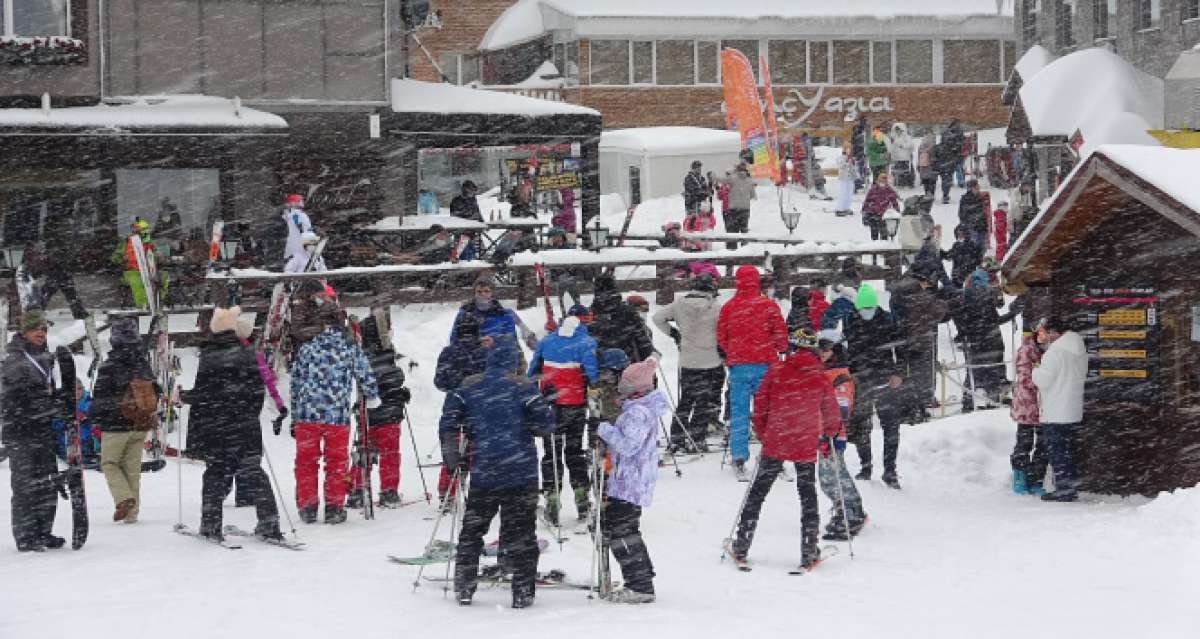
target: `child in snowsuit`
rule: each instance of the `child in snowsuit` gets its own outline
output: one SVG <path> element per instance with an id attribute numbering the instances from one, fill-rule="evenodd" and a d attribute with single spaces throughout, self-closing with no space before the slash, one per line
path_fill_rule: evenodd
<path id="1" fill-rule="evenodd" d="M 819 339 L 819 355 L 825 368 L 825 375 L 833 386 L 839 409 L 841 428 L 831 441 L 827 438 L 823 439 L 820 446 L 821 455 L 818 461 L 818 474 L 821 490 L 832 503 L 833 507 L 823 540 L 845 540 L 857 534 L 866 523 L 867 516 L 863 509 L 861 496 L 852 477 L 846 468 L 843 456 L 846 445 L 846 426 L 854 401 L 855 383 L 840 353 L 843 349 L 829 339 Z"/>
<path id="2" fill-rule="evenodd" d="M 618 389 L 622 399 L 621 412 L 615 423 L 602 422 L 597 432 L 611 453 L 615 471 L 608 482 L 607 500 L 603 508 L 601 526 L 606 543 L 621 566 L 625 587 L 611 595 L 610 601 L 617 603 L 652 603 L 656 600 L 653 582 L 655 572 L 640 530 L 641 510 L 651 504 L 658 466 L 657 435 L 659 421 L 668 409 L 668 403 L 663 393 L 654 388 L 656 359 L 652 357 L 628 367 L 621 376 Z"/>

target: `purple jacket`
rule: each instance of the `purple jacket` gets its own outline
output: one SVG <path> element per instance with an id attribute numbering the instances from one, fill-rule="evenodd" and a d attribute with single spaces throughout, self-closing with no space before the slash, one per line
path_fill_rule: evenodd
<path id="1" fill-rule="evenodd" d="M 576 218 L 574 206 L 574 193 L 573 189 L 563 189 L 560 191 L 562 198 L 562 203 L 558 212 L 552 217 L 551 222 L 552 226 L 563 229 L 567 233 L 576 233 Z"/>
<path id="2" fill-rule="evenodd" d="M 862 211 L 865 214 L 876 217 L 882 217 L 885 212 L 890 208 L 901 209 L 896 191 L 889 186 L 883 186 L 876 184 L 872 184 L 864 200 Z"/>
<path id="3" fill-rule="evenodd" d="M 662 391 L 657 390 L 640 398 L 624 400 L 621 412 L 614 425 L 603 421 L 599 426 L 597 433 L 607 444 L 611 452 L 615 470 L 608 482 L 608 495 L 644 508 L 651 504 L 658 466 L 657 433 L 659 418 L 668 411 L 668 403 Z"/>

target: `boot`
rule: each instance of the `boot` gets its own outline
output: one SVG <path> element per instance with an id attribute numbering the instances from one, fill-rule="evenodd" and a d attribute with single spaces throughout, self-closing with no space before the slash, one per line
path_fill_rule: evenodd
<path id="1" fill-rule="evenodd" d="M 629 604 L 635 604 L 654 603 L 656 599 L 654 592 L 646 593 L 631 590 L 627 588 L 623 588 L 612 593 L 609 597 L 610 603 Z"/>
<path id="2" fill-rule="evenodd" d="M 326 505 L 325 512 L 325 524 L 339 524 L 344 523 L 347 519 L 347 514 L 345 509 L 338 506 Z"/>
<path id="3" fill-rule="evenodd" d="M 868 521 L 868 516 L 863 512 L 863 519 L 856 521 L 851 521 L 849 531 L 851 537 L 856 537 L 861 531 Z"/>
<path id="4" fill-rule="evenodd" d="M 820 561 L 820 549 L 817 542 L 818 538 L 818 528 L 804 531 L 802 549 L 801 568 L 808 570 L 815 568 Z"/>
<path id="5" fill-rule="evenodd" d="M 389 490 L 381 492 L 379 496 L 379 506 L 382 508 L 397 508 L 401 506 L 402 502 L 400 495 L 397 491 Z"/>
<path id="6" fill-rule="evenodd" d="M 348 494 L 345 506 L 346 509 L 361 509 L 363 506 L 363 496 L 361 490 L 353 490 Z"/>
<path id="7" fill-rule="evenodd" d="M 1012 474 L 1012 489 L 1013 493 L 1018 495 L 1029 494 L 1030 490 L 1027 486 L 1026 479 L 1026 472 L 1023 470 L 1013 469 Z"/>
<path id="8" fill-rule="evenodd" d="M 512 608 L 517 609 L 522 609 L 527 608 L 533 605 L 535 597 L 534 592 L 525 592 L 519 593 L 514 590 L 512 597 Z"/>
<path id="9" fill-rule="evenodd" d="M 732 465 L 736 480 L 740 482 L 749 482 L 749 476 L 746 467 L 745 460 L 733 460 Z"/>
<path id="10" fill-rule="evenodd" d="M 49 534 L 43 536 L 41 542 L 47 549 L 57 549 L 62 548 L 65 544 L 65 538 L 56 536 Z"/>
<path id="11" fill-rule="evenodd" d="M 220 524 L 202 523 L 197 534 L 202 538 L 217 543 L 224 542 L 224 536 Z"/>
<path id="12" fill-rule="evenodd" d="M 870 481 L 872 474 L 872 466 L 869 464 L 863 464 L 858 474 L 854 475 L 856 480 L 861 480 Z"/>
<path id="13" fill-rule="evenodd" d="M 885 471 L 882 477 L 882 481 L 890 488 L 897 490 L 902 489 L 898 481 L 898 477 L 894 470 L 892 471 Z"/>
<path id="14" fill-rule="evenodd" d="M 299 518 L 305 523 L 311 524 L 316 523 L 318 514 L 318 505 L 311 505 L 300 508 L 298 512 Z"/>
<path id="15" fill-rule="evenodd" d="M 279 526 L 278 517 L 260 521 L 257 525 L 254 531 L 254 535 L 261 540 L 266 541 L 284 541 L 284 537 L 280 530 Z"/>

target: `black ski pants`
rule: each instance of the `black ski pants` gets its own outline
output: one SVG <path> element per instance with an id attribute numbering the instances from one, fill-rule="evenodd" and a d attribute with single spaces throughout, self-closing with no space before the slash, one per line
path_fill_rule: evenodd
<path id="1" fill-rule="evenodd" d="M 568 471 L 570 484 L 575 489 L 583 488 L 590 490 L 589 463 L 589 455 L 585 437 L 587 428 L 587 406 L 555 406 L 555 412 L 557 427 L 554 434 L 543 438 L 544 452 L 541 462 L 542 492 L 551 493 L 555 488 L 555 455 L 559 466 L 557 470 L 559 486 L 566 485 Z M 551 452 L 551 446 L 555 447 L 556 453 Z"/>
<path id="2" fill-rule="evenodd" d="M 206 457 L 206 467 L 202 480 L 202 507 L 201 528 L 206 531 L 217 531 L 221 529 L 223 517 L 222 504 L 229 493 L 236 475 L 241 489 L 256 508 L 257 519 L 260 524 L 279 520 L 276 501 L 266 474 L 261 467 L 261 457 L 257 455 L 244 456 L 229 452 Z"/>
<path id="3" fill-rule="evenodd" d="M 895 475 L 898 451 L 900 423 L 908 404 L 906 384 L 893 388 L 881 389 L 874 387 L 883 382 L 868 381 L 857 386 L 854 407 L 847 434 L 848 440 L 855 445 L 860 459 L 862 470 L 869 476 L 871 472 L 873 459 L 871 439 L 871 431 L 873 427 L 872 416 L 877 412 L 884 437 L 884 475 Z"/>
<path id="4" fill-rule="evenodd" d="M 763 503 L 783 468 L 784 462 L 761 454 L 743 507 L 739 515 L 734 544 L 734 551 L 738 554 L 748 553 L 754 536 Z M 816 547 L 820 524 L 819 504 L 817 497 L 815 462 L 795 462 L 796 484 L 802 509 L 801 524 L 803 545 L 807 547 Z"/>
<path id="5" fill-rule="evenodd" d="M 24 441 L 10 442 L 7 446 L 10 468 L 11 504 L 11 523 L 13 535 L 19 549 L 40 545 L 51 533 L 57 509 L 58 492 L 56 486 L 58 471 L 51 434 L 48 427 L 46 441 Z"/>
<path id="6" fill-rule="evenodd" d="M 719 366 L 711 369 L 680 369 L 679 380 L 680 395 L 676 415 L 679 422 L 672 425 L 672 444 L 679 447 L 689 443 L 688 438 L 678 426 L 685 428 L 697 446 L 704 447 L 709 427 L 718 422 L 725 379 L 725 368 Z"/>
<path id="7" fill-rule="evenodd" d="M 1042 487 L 1048 464 L 1047 440 L 1041 426 L 1037 424 L 1018 424 L 1015 444 L 1011 457 L 1011 465 L 1014 470 L 1024 471 L 1026 475 L 1026 486 L 1031 489 Z"/>
<path id="8" fill-rule="evenodd" d="M 73 318 L 78 320 L 86 318 L 88 314 L 77 292 L 72 274 L 68 271 L 56 269 L 47 274 L 42 290 L 42 309 L 46 308 L 50 300 L 55 293 L 61 291 L 70 306 Z"/>
<path id="9" fill-rule="evenodd" d="M 499 544 L 499 555 L 504 565 L 513 572 L 512 587 L 513 596 L 533 595 L 539 552 L 536 536 L 536 510 L 539 496 L 535 486 L 490 490 L 472 486 L 466 501 L 455 561 L 455 593 L 474 593 L 477 585 L 480 555 L 483 548 L 483 539 L 497 513 L 500 517 Z"/>
<path id="10" fill-rule="evenodd" d="M 747 233 L 750 212 L 749 209 L 736 209 L 732 208 L 727 211 L 723 211 L 722 215 L 726 233 Z M 739 247 L 740 243 L 736 241 L 726 243 L 727 248 L 731 250 L 735 250 Z"/>
<path id="11" fill-rule="evenodd" d="M 641 507 L 618 498 L 609 498 L 603 508 L 602 527 L 605 542 L 620 565 L 626 588 L 636 592 L 654 594 L 653 579 L 656 574 L 640 530 Z"/>

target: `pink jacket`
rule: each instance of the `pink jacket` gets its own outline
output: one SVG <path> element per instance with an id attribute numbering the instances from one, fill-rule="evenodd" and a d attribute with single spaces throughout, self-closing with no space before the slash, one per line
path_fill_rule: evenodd
<path id="1" fill-rule="evenodd" d="M 1032 379 L 1032 373 L 1035 366 L 1040 362 L 1042 355 L 1032 335 L 1027 335 L 1023 339 L 1015 357 L 1016 378 L 1013 387 L 1010 414 L 1013 420 L 1020 425 L 1036 425 L 1040 423 L 1038 390 Z"/>
<path id="2" fill-rule="evenodd" d="M 558 212 L 552 217 L 551 222 L 552 226 L 563 229 L 567 233 L 576 233 L 576 218 L 574 206 L 574 193 L 573 189 L 560 189 L 562 203 Z"/>

